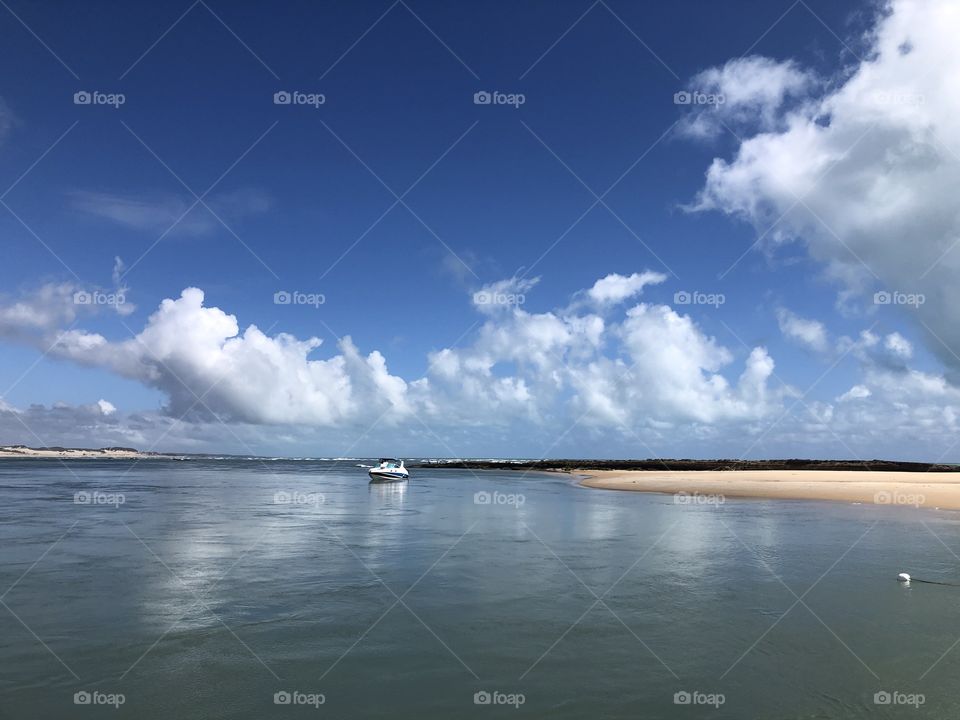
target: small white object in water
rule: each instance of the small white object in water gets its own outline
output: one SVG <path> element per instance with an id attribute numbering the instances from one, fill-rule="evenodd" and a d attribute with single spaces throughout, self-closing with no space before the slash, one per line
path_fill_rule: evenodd
<path id="1" fill-rule="evenodd" d="M 902 572 L 897 575 L 897 580 L 901 582 L 910 583 L 911 577 L 908 573 Z"/>

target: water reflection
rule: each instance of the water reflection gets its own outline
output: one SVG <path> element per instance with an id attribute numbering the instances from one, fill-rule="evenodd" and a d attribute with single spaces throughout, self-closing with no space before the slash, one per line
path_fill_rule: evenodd
<path id="1" fill-rule="evenodd" d="M 372 497 L 398 504 L 402 506 L 408 487 L 408 481 L 394 482 L 386 482 L 371 480 L 369 483 L 369 492 Z"/>

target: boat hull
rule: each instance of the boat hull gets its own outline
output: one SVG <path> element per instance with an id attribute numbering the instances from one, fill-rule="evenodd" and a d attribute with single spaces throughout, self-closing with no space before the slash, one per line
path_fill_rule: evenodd
<path id="1" fill-rule="evenodd" d="M 393 482 L 408 480 L 408 473 L 404 472 L 400 472 L 393 470 L 388 470 L 370 469 L 368 473 L 372 481 L 381 482 Z"/>

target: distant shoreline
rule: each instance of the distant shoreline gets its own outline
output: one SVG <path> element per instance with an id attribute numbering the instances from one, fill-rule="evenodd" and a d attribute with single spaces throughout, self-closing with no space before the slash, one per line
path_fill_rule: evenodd
<path id="1" fill-rule="evenodd" d="M 170 454 L 140 451 L 133 448 L 117 447 L 95 448 L 79 448 L 47 447 L 33 448 L 21 445 L 0 446 L 0 459 L 177 459 L 182 456 Z"/>

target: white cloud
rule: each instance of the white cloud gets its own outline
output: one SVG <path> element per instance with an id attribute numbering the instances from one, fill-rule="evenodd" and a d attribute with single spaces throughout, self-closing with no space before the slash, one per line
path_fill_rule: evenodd
<path id="1" fill-rule="evenodd" d="M 384 356 L 376 350 L 363 355 L 347 336 L 332 355 L 314 358 L 323 346 L 319 338 L 301 339 L 282 333 L 269 337 L 253 324 L 242 331 L 235 317 L 216 307 L 206 307 L 203 291 L 189 287 L 176 299 L 165 299 L 134 338 L 115 340 L 76 328 L 63 333 L 61 319 L 72 319 L 71 311 L 52 312 L 49 296 L 69 302 L 69 286 L 33 295 L 43 301 L 34 316 L 27 302 L 0 309 L 0 332 L 5 318 L 20 340 L 51 351 L 50 355 L 105 369 L 162 391 L 169 398 L 168 415 L 203 420 L 330 427 L 344 424 L 371 423 L 383 414 L 382 425 L 396 425 L 417 415 L 445 425 L 498 426 L 523 421 L 549 426 L 586 412 L 588 424 L 636 424 L 755 419 L 769 413 L 777 401 L 765 386 L 774 365 L 762 348 L 754 349 L 739 377 L 725 378 L 734 355 L 703 333 L 693 320 L 664 305 L 637 304 L 617 323 L 591 312 L 566 309 L 535 314 L 511 304 L 490 315 L 469 346 L 432 352 L 428 374 L 410 382 L 390 373 Z M 607 306 L 639 292 L 646 283 L 662 281 L 656 273 L 642 273 L 631 277 L 607 276 L 596 299 Z M 509 280 L 486 287 L 497 292 L 517 292 L 532 288 L 534 281 Z M 113 415 L 110 404 L 98 405 L 104 416 Z"/>
<path id="2" fill-rule="evenodd" d="M 858 384 L 854 386 L 837 398 L 837 402 L 844 402 L 864 399 L 869 397 L 873 394 L 870 389 L 863 385 Z"/>
<path id="3" fill-rule="evenodd" d="M 0 336 L 17 337 L 30 337 L 38 331 L 69 325 L 74 321 L 78 309 L 73 300 L 73 295 L 76 289 L 71 283 L 45 284 L 18 299 L 0 304 Z"/>
<path id="4" fill-rule="evenodd" d="M 526 294 L 536 286 L 541 278 L 524 278 L 515 276 L 485 285 L 472 294 L 472 301 L 475 308 L 486 314 L 491 314 L 507 310 L 526 304 Z"/>
<path id="5" fill-rule="evenodd" d="M 690 82 L 691 91 L 716 98 L 717 102 L 687 105 L 688 113 L 679 127 L 684 134 L 696 137 L 712 137 L 727 131 L 727 127 L 739 132 L 744 126 L 766 130 L 776 127 L 784 107 L 790 100 L 806 96 L 817 83 L 812 73 L 803 70 L 793 61 L 780 62 L 761 56 L 750 56 L 732 60 L 720 67 L 710 68 L 694 76 Z"/>
<path id="6" fill-rule="evenodd" d="M 470 343 L 431 352 L 427 374 L 409 381 L 393 374 L 380 351 L 361 352 L 348 337 L 328 353 L 318 338 L 299 339 L 286 333 L 269 336 L 218 308 L 206 306 L 203 291 L 188 287 L 177 299 L 165 299 L 134 338 L 113 339 L 77 328 L 62 333 L 64 322 L 74 322 L 70 286 L 51 286 L 0 306 L 0 335 L 45 350 L 63 333 L 50 355 L 112 372 L 160 390 L 169 400 L 164 412 L 124 414 L 104 399 L 87 406 L 17 409 L 0 406 L 0 430 L 29 444 L 126 445 L 171 449 L 251 452 L 250 446 L 316 455 L 317 429 L 322 429 L 325 448 L 335 441 L 343 451 L 365 438 L 367 453 L 385 441 L 444 455 L 516 446 L 527 454 L 578 447 L 581 455 L 595 442 L 622 444 L 625 453 L 740 454 L 759 438 L 754 454 L 822 454 L 842 437 L 839 454 L 889 455 L 891 433 L 908 443 L 912 454 L 948 447 L 960 416 L 960 392 L 940 376 L 907 367 L 913 348 L 902 334 L 863 332 L 855 339 L 840 337 L 834 350 L 858 359 L 862 367 L 855 385 L 831 402 L 807 401 L 765 434 L 796 390 L 773 381 L 774 361 L 764 347 L 753 347 L 740 359 L 690 317 L 662 304 L 639 302 L 616 314 L 606 307 L 604 316 L 576 303 L 538 314 L 517 306 L 487 316 Z M 262 430 L 263 425 L 282 426 L 283 430 Z"/>
<path id="7" fill-rule="evenodd" d="M 894 332 L 886 336 L 884 343 L 884 347 L 895 356 L 905 359 L 911 358 L 913 354 L 913 349 L 911 343 L 898 333 Z"/>
<path id="8" fill-rule="evenodd" d="M 824 264 L 828 276 L 842 283 L 848 298 L 851 292 L 869 300 L 873 287 L 922 295 L 924 303 L 899 309 L 922 320 L 931 350 L 956 371 L 960 366 L 960 283 L 960 217 L 955 190 L 960 184 L 960 98 L 954 83 L 960 72 L 960 53 L 956 53 L 956 38 L 960 28 L 960 5 L 952 0 L 893 0 L 872 35 L 873 48 L 867 60 L 851 68 L 815 100 L 784 111 L 772 128 L 747 137 L 732 160 L 714 159 L 697 202 L 697 209 L 716 209 L 747 220 L 762 234 L 775 225 L 764 243 L 802 242 L 814 259 Z"/>
<path id="9" fill-rule="evenodd" d="M 641 273 L 634 273 L 628 276 L 613 273 L 597 281 L 586 293 L 590 300 L 600 306 L 610 306 L 618 304 L 642 293 L 645 286 L 662 283 L 667 280 L 667 276 L 657 272 L 648 271 Z"/>
<path id="10" fill-rule="evenodd" d="M 829 350 L 829 343 L 826 328 L 820 321 L 803 318 L 784 308 L 779 308 L 776 314 L 780 330 L 788 338 L 811 350 L 821 353 Z"/>

